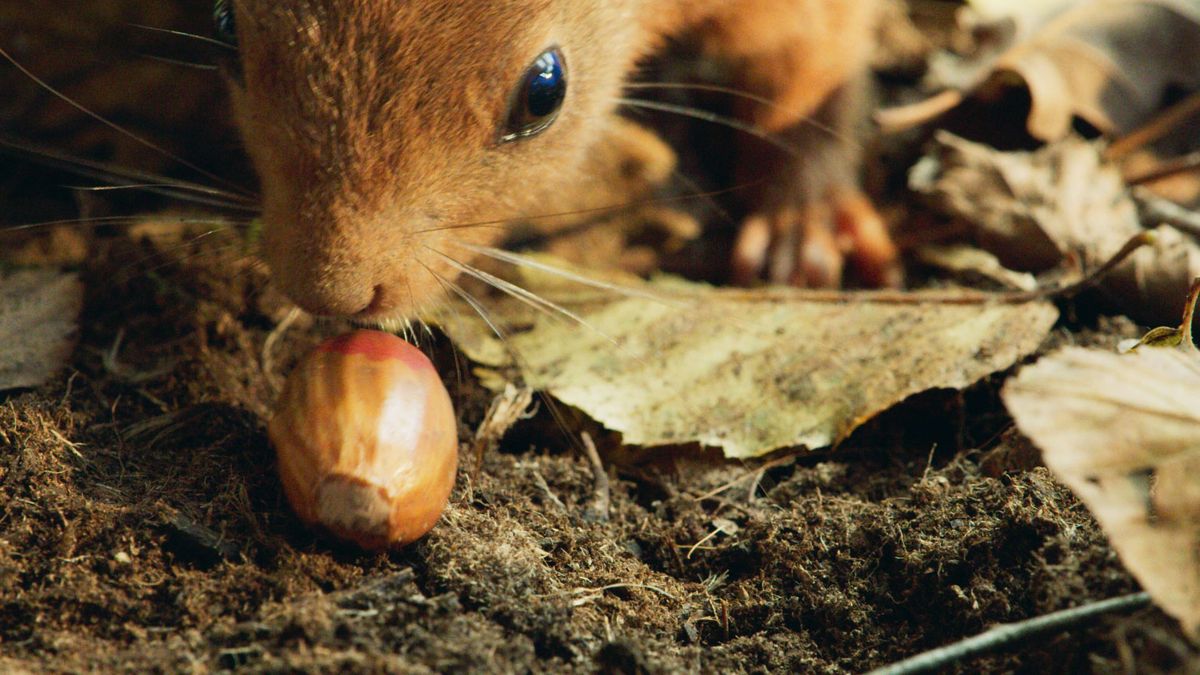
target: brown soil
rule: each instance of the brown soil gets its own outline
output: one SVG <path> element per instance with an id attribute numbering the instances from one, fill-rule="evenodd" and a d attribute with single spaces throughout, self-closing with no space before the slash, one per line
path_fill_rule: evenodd
<path id="1" fill-rule="evenodd" d="M 428 537 L 405 550 L 369 556 L 315 535 L 298 522 L 283 500 L 264 426 L 279 380 L 301 353 L 341 326 L 294 327 L 264 360 L 264 347 L 286 311 L 242 241 L 229 232 L 150 243 L 121 228 L 100 229 L 82 242 L 71 227 L 15 258 L 67 261 L 79 269 L 88 291 L 79 344 L 62 376 L 38 390 L 0 394 L 0 670 L 8 672 L 596 672 L 615 673 L 858 672 L 1007 623 L 1137 590 L 1086 510 L 1039 465 L 1038 453 L 1013 431 L 997 395 L 1002 375 L 963 393 L 926 394 L 885 415 L 836 450 L 729 464 L 685 447 L 618 463 L 620 441 L 569 415 L 566 430 L 545 412 L 515 427 L 477 472 L 463 470 L 447 513 Z M 1041 639 L 960 666 L 961 672 L 1195 672 L 1200 662 L 1173 622 L 1152 608 Z M 79 181 L 8 163 L 0 166 L 0 221 L 14 223 L 123 212 L 131 205 L 114 196 L 100 207 L 58 188 Z M 0 110 L 4 132 L 22 133 L 61 149 L 132 163 L 142 156 L 124 145 L 93 151 L 94 122 Z M 445 339 L 424 340 L 450 383 L 464 438 L 473 433 L 490 401 Z M 1139 332 L 1126 321 L 1101 319 L 1086 305 L 1069 305 L 1054 340 L 1107 343 Z M 584 429 L 596 435 L 609 460 L 613 504 L 608 522 L 589 517 L 595 475 L 572 441 Z M 170 20 L 115 10 L 105 20 L 125 25 Z M 159 125 L 175 130 L 195 128 L 194 108 Z M 5 70 L 5 90 L 22 90 L 34 110 L 39 96 Z M 107 0 L 96 7 L 158 7 L 143 0 Z M 227 145 L 198 142 L 210 155 L 231 156 Z M 87 49 L 125 44 L 112 35 Z M 91 72 L 63 76 L 85 85 Z"/>
<path id="2" fill-rule="evenodd" d="M 83 265 L 88 294 L 81 342 L 66 374 L 43 389 L 8 396 L 0 406 L 0 637 L 6 667 L 55 671 L 300 671 L 855 672 L 979 632 L 994 623 L 1018 620 L 1136 589 L 1087 513 L 1042 467 L 1020 438 L 1009 432 L 995 394 L 999 378 L 963 395 L 927 395 L 888 415 L 838 450 L 748 465 L 692 460 L 681 450 L 637 466 L 613 469 L 612 519 L 600 524 L 583 517 L 592 497 L 592 470 L 545 414 L 518 427 L 475 475 L 463 471 L 449 510 L 431 536 L 403 552 L 364 555 L 305 531 L 283 502 L 264 428 L 274 379 L 327 328 L 289 331 L 273 371 L 265 373 L 261 354 L 277 313 L 262 275 L 242 259 L 237 243 L 206 237 L 167 259 L 119 236 Z M 1155 610 L 1146 610 L 963 666 L 967 671 L 1176 670 L 1192 659 L 1175 627 Z M 475 427 L 489 398 L 448 366 L 465 433 Z M 1131 332 L 1128 324 L 1108 321 L 1098 334 Z M 441 341 L 426 348 L 446 362 L 452 352 Z"/>

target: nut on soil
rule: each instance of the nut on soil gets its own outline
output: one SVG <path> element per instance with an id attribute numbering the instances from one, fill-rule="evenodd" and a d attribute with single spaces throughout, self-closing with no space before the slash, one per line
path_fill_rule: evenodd
<path id="1" fill-rule="evenodd" d="M 447 503 L 456 476 L 458 452 L 457 424 L 449 395 L 432 364 L 420 351 L 393 335 L 374 331 L 359 331 L 323 342 L 298 365 L 289 377 L 267 431 L 276 450 L 282 483 L 292 508 L 304 522 L 371 551 L 406 544 L 423 536 L 435 525 Z"/>

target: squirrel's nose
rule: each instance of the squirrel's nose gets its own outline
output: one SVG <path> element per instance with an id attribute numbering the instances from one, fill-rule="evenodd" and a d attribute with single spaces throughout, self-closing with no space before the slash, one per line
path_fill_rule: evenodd
<path id="1" fill-rule="evenodd" d="M 367 284 L 342 283 L 336 284 L 323 283 L 310 285 L 291 284 L 283 290 L 302 309 L 317 316 L 334 317 L 352 317 L 371 313 L 377 303 L 378 295 L 375 286 Z"/>

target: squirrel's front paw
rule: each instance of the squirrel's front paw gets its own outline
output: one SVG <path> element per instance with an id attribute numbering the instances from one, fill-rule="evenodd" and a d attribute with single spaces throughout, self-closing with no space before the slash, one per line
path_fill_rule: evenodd
<path id="1" fill-rule="evenodd" d="M 732 278 L 735 283 L 747 285 L 759 280 L 810 288 L 834 288 L 842 284 L 847 261 L 863 283 L 873 287 L 899 287 L 903 282 L 903 271 L 885 222 L 868 199 L 857 189 L 838 189 L 830 192 L 826 199 L 776 207 L 751 214 L 743 223 L 732 255 Z"/>

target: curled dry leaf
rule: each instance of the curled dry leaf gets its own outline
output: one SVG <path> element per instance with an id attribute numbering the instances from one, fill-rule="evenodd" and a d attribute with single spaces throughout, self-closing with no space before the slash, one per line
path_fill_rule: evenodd
<path id="1" fill-rule="evenodd" d="M 443 326 L 461 350 L 478 363 L 498 369 L 515 365 L 525 383 L 580 409 L 611 429 L 623 433 L 626 444 L 652 446 L 698 443 L 723 449 L 727 457 L 752 457 L 790 446 L 824 447 L 844 438 L 867 420 L 912 395 L 932 389 L 965 387 L 988 375 L 1008 367 L 1037 348 L 1058 316 L 1049 304 L 1008 305 L 947 301 L 947 296 L 819 294 L 788 290 L 766 291 L 722 290 L 670 280 L 628 288 L 624 297 L 581 287 L 539 286 L 535 276 L 522 285 L 574 315 L 579 322 L 535 312 L 517 301 L 488 303 L 489 319 L 508 334 L 504 343 L 492 337 L 487 323 L 471 318 L 467 309 Z"/>
<path id="2" fill-rule="evenodd" d="M 1070 133 L 1075 116 L 1106 133 L 1130 132 L 1157 110 L 1170 86 L 1195 89 L 1200 83 L 1200 23 L 1200 5 L 1193 0 L 1095 0 L 1077 5 L 1050 21 L 1028 41 L 1018 45 L 999 59 L 994 74 L 983 87 L 996 86 L 1009 72 L 1018 75 L 1030 90 L 1032 105 L 1027 129 L 1034 137 L 1044 140 L 1062 139 Z"/>
<path id="3" fill-rule="evenodd" d="M 470 456 L 475 459 L 475 469 L 481 468 L 483 458 L 486 453 L 494 450 L 507 433 L 519 422 L 533 415 L 532 411 L 534 392 L 528 388 L 518 387 L 508 382 L 497 394 L 490 405 L 472 440 Z"/>
<path id="4" fill-rule="evenodd" d="M 1178 327 L 1160 327 L 1154 328 L 1128 349 L 1122 351 L 1131 351 L 1139 349 L 1166 348 L 1176 348 L 1192 352 L 1196 351 L 1193 331 L 1197 306 L 1200 301 L 1200 277 L 1194 279 L 1187 301 L 1181 322 Z"/>
<path id="5" fill-rule="evenodd" d="M 1070 347 L 1025 369 L 1005 387 L 1003 397 L 1019 428 L 1042 449 L 1046 465 L 1088 505 L 1125 564 L 1164 610 L 1179 619 L 1193 637 L 1200 637 L 1200 387 L 1200 355 L 1195 350 L 1151 348 L 1124 355 Z"/>
<path id="6" fill-rule="evenodd" d="M 1067 137 L 1078 117 L 1104 133 L 1127 133 L 1146 121 L 1163 104 L 1165 94 L 1173 87 L 1192 89 L 1200 88 L 1200 36 L 1200 4 L 1193 0 L 1057 0 L 1037 3 L 1003 3 L 1019 24 L 1010 34 L 1015 40 L 1007 50 L 988 51 L 976 62 L 944 64 L 934 72 L 944 72 L 943 83 L 967 93 L 937 97 L 950 105 L 972 97 L 984 101 L 1000 99 L 1000 92 L 1017 84 L 1028 90 L 1031 105 L 1026 127 L 1033 137 L 1047 142 Z M 883 112 L 880 119 L 886 128 L 922 124 L 947 111 L 949 105 L 932 106 L 924 103 Z"/>
<path id="7" fill-rule="evenodd" d="M 1132 237 L 1143 229 L 1137 207 L 1118 169 L 1102 157 L 1096 145 L 1073 136 L 1033 152 L 1001 152 L 941 131 L 927 156 L 910 173 L 910 188 L 926 197 L 934 208 L 971 225 L 981 246 L 997 255 L 1004 265 L 1015 270 L 1041 272 L 1070 260 L 1092 270 L 1107 261 Z M 1104 286 L 1119 302 L 1122 310 L 1146 322 L 1163 323 L 1178 318 L 1174 299 L 1184 295 L 1192 278 L 1200 274 L 1200 245 L 1173 229 L 1160 228 L 1155 244 L 1139 252 L 1105 279 Z"/>
<path id="8" fill-rule="evenodd" d="M 3 346 L 0 356 L 0 391 L 40 385 L 63 367 L 73 348 L 79 314 L 83 301 L 82 287 L 75 275 L 63 274 L 53 270 L 31 270 L 0 277 L 0 342 Z"/>

